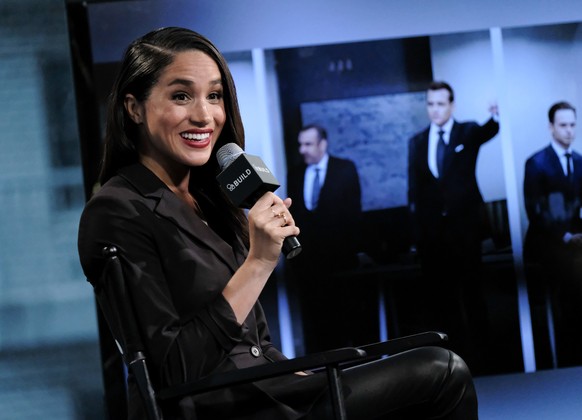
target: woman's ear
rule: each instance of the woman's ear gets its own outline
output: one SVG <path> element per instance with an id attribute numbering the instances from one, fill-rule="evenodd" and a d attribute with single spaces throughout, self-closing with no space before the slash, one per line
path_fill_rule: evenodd
<path id="1" fill-rule="evenodd" d="M 131 94 L 126 94 L 124 101 L 124 105 L 127 112 L 130 118 L 137 124 L 141 124 L 143 121 L 143 108 L 138 100 Z"/>

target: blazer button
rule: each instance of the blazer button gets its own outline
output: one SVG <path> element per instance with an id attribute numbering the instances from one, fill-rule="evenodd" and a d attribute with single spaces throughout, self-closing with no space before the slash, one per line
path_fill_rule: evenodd
<path id="1" fill-rule="evenodd" d="M 250 348 L 250 352 L 253 357 L 257 358 L 261 356 L 261 349 L 257 346 L 253 346 Z"/>

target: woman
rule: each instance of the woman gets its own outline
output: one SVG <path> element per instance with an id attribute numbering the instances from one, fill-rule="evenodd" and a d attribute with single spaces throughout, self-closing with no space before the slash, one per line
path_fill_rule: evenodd
<path id="1" fill-rule="evenodd" d="M 79 255 L 89 282 L 99 277 L 104 263 L 100 250 L 106 245 L 115 245 L 120 251 L 120 258 L 129 286 L 149 361 L 152 381 L 159 388 L 192 380 L 212 372 L 224 371 L 286 359 L 271 343 L 265 317 L 257 299 L 279 259 L 284 237 L 300 234 L 289 211 L 291 201 L 266 192 L 249 211 L 247 216 L 222 194 L 215 178 L 219 170 L 215 151 L 230 141 L 244 148 L 244 134 L 233 81 L 224 58 L 209 40 L 187 28 L 164 28 L 147 34 L 129 45 L 109 101 L 104 155 L 100 180 L 102 187 L 89 201 L 81 218 L 79 232 Z M 348 371 L 343 375 L 348 415 L 355 419 L 379 418 L 400 413 L 433 418 L 477 419 L 477 405 L 474 387 L 466 365 L 457 355 L 440 348 L 419 349 Z M 165 419 L 330 419 L 325 375 L 298 373 L 192 397 L 162 407 Z M 130 377 L 130 418 L 143 419 L 139 397 Z"/>

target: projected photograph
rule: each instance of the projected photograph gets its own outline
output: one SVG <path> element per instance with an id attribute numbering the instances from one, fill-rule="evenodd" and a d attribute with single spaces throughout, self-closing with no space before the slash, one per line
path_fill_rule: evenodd
<path id="1" fill-rule="evenodd" d="M 582 230 L 581 208 L 582 196 L 582 168 L 580 164 L 581 147 L 576 122 L 582 102 L 580 91 L 582 78 L 578 70 L 582 62 L 582 32 L 579 22 L 569 24 L 503 29 L 505 74 L 507 90 L 506 112 L 512 125 L 511 142 L 517 192 L 516 218 L 519 222 L 514 237 L 523 244 L 520 254 L 523 258 L 524 278 L 530 309 L 536 365 L 539 369 L 559 368 L 582 365 L 582 339 L 576 332 L 582 328 L 582 294 L 580 288 L 582 250 L 576 243 L 576 237 Z M 568 165 L 566 153 L 572 157 Z"/>
<path id="2" fill-rule="evenodd" d="M 274 51 L 282 113 L 289 178 L 304 173 L 309 178 L 307 165 L 316 163 L 300 143 L 301 127 L 314 123 L 326 129 L 324 148 L 331 161 L 339 158 L 355 164 L 361 190 L 344 197 L 337 195 L 336 206 L 306 210 L 295 205 L 295 218 L 307 243 L 301 256 L 288 263 L 286 283 L 296 298 L 294 313 L 311 314 L 310 301 L 316 306 L 334 289 L 330 311 L 317 319 L 331 325 L 339 319 L 343 326 L 359 334 L 397 336 L 430 329 L 448 332 L 451 347 L 461 354 L 479 374 L 522 369 L 515 273 L 508 222 L 506 184 L 500 133 L 503 129 L 500 116 L 490 35 L 487 31 L 461 34 L 307 47 Z M 453 89 L 453 99 L 445 89 L 436 90 L 449 113 L 451 150 L 450 167 L 442 178 L 430 173 L 428 148 L 410 145 L 427 143 L 432 116 L 429 111 L 428 87 L 433 80 L 444 81 Z M 358 194 L 360 208 L 356 228 L 349 217 L 337 217 L 353 199 Z M 494 354 L 500 341 L 510 348 L 503 363 L 493 363 L 487 355 Z M 335 191 L 341 182 L 333 170 L 321 190 Z M 305 184 L 298 194 L 306 195 L 308 181 L 288 178 L 291 193 L 297 193 L 296 182 Z M 308 350 L 313 316 L 303 323 L 303 338 Z M 338 232 L 358 230 L 353 240 L 341 240 Z M 357 264 L 344 264 L 353 259 L 345 249 L 355 246 Z M 322 229 L 330 219 L 336 222 L 329 231 Z M 352 341 L 333 341 L 334 345 L 352 345 Z M 296 203 L 305 201 L 303 196 L 292 197 Z M 424 193 L 415 197 L 413 187 Z M 359 305 L 352 304 L 356 295 Z M 313 284 L 323 284 L 320 290 Z"/>
<path id="3" fill-rule="evenodd" d="M 349 279 L 348 293 L 360 287 L 381 287 L 388 333 L 397 335 L 432 326 L 426 320 L 439 311 L 450 314 L 441 324 L 454 337 L 464 337 L 453 345 L 483 374 L 510 371 L 554 368 L 581 365 L 582 343 L 578 336 L 582 292 L 577 280 L 582 273 L 582 253 L 573 242 L 564 245 L 562 238 L 577 234 L 581 229 L 580 208 L 581 199 L 575 160 L 571 167 L 573 184 L 573 192 L 560 195 L 561 211 L 544 210 L 544 202 L 555 203 L 556 191 L 546 191 L 536 206 L 554 217 L 546 222 L 556 227 L 560 242 L 549 250 L 543 244 L 537 258 L 524 255 L 536 216 L 527 210 L 528 190 L 544 188 L 531 183 L 526 163 L 560 141 L 557 122 L 550 120 L 551 107 L 558 104 L 557 119 L 568 119 L 572 133 L 563 135 L 573 156 L 580 150 L 575 138 L 576 111 L 580 103 L 581 32 L 579 23 L 509 28 L 436 36 L 275 50 L 288 168 L 302 163 L 296 140 L 301 126 L 315 123 L 327 128 L 327 153 L 355 162 L 361 185 L 360 265 L 342 275 Z M 443 265 L 462 266 L 468 253 L 452 258 L 440 251 L 452 248 L 444 239 L 435 239 L 442 249 L 428 255 L 433 259 L 425 262 L 418 234 L 420 219 L 416 218 L 410 194 L 410 139 L 429 127 L 427 87 L 432 80 L 445 81 L 455 90 L 452 116 L 456 123 L 498 124 L 488 135 L 484 134 L 474 163 L 475 193 L 480 195 L 484 204 L 473 212 L 475 222 L 485 226 L 476 242 L 479 264 L 461 274 L 466 283 L 477 283 L 468 288 L 459 283 L 443 284 L 426 273 L 460 274 L 444 270 Z M 494 354 L 502 341 L 510 349 L 503 364 L 473 356 L 477 347 Z M 471 328 L 450 323 L 461 314 L 470 318 Z M 472 177 L 461 172 L 451 184 L 459 188 Z M 455 306 L 458 301 L 469 301 L 477 311 Z M 457 242 L 467 250 L 474 246 L 459 235 Z M 433 220 L 426 230 L 438 232 L 439 225 Z M 467 150 L 468 141 L 456 145 L 456 151 Z M 422 159 L 430 167 L 428 150 L 423 151 Z M 545 264 L 550 255 L 558 253 L 553 263 Z M 556 261 L 568 269 L 558 271 Z M 465 227 L 464 236 L 470 238 L 470 229 Z M 443 287 L 455 292 L 442 294 Z M 497 111 L 492 123 L 491 108 Z M 440 295 L 438 304 L 430 299 Z M 434 188 L 445 188 L 435 181 Z"/>

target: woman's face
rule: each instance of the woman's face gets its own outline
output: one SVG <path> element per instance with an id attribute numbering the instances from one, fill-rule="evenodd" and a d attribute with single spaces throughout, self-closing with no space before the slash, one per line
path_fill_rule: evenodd
<path id="1" fill-rule="evenodd" d="M 164 69 L 158 81 L 153 87 L 149 96 L 144 102 L 138 102 L 132 94 L 125 97 L 125 107 L 134 122 L 140 126 L 139 152 L 141 162 L 155 171 L 161 170 L 170 173 L 187 167 L 204 165 L 210 158 L 211 152 L 219 137 L 226 118 L 223 97 L 223 88 L 221 76 L 218 66 L 209 56 L 199 50 L 178 53 L 172 63 Z"/>

